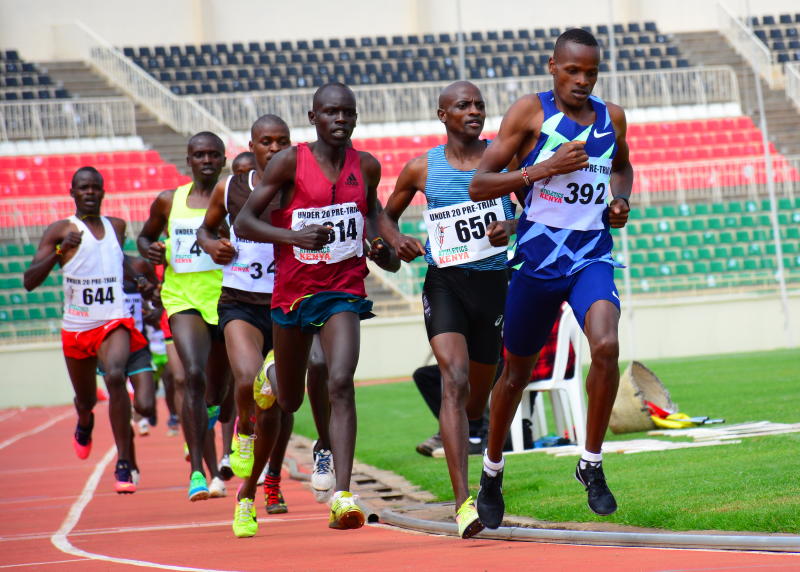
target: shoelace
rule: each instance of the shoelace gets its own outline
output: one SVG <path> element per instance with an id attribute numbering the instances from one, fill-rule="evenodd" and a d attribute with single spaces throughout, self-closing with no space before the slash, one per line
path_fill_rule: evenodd
<path id="1" fill-rule="evenodd" d="M 238 521 L 241 523 L 246 524 L 250 523 L 253 519 L 252 513 L 253 501 L 247 499 L 243 499 L 238 502 L 239 508 L 236 516 Z"/>
<path id="2" fill-rule="evenodd" d="M 239 439 L 238 443 L 239 445 L 238 449 L 240 458 L 245 459 L 249 458 L 252 453 L 256 436 L 249 436 L 244 438 L 236 437 Z"/>
<path id="3" fill-rule="evenodd" d="M 331 472 L 331 453 L 324 448 L 316 453 L 316 462 L 315 473 L 327 473 Z"/>
<path id="4" fill-rule="evenodd" d="M 267 504 L 272 505 L 280 504 L 283 502 L 281 492 L 278 484 L 265 484 L 265 492 L 267 496 Z"/>

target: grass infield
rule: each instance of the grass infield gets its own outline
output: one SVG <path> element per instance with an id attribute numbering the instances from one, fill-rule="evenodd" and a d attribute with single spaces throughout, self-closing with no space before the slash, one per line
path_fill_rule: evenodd
<path id="1" fill-rule="evenodd" d="M 621 508 L 611 517 L 597 517 L 587 508 L 585 491 L 572 477 L 577 457 L 557 458 L 543 453 L 507 456 L 504 489 L 507 513 L 555 522 L 582 522 L 603 521 L 626 525 L 675 530 L 713 530 L 800 533 L 800 433 L 746 438 L 739 444 L 670 451 L 629 454 L 605 454 L 604 465 L 608 482 Z M 725 418 L 728 424 L 767 420 L 774 422 L 795 423 L 800 421 L 800 349 L 647 361 L 643 362 L 662 380 L 683 413 Z M 453 499 L 445 460 L 419 456 L 414 446 L 437 431 L 437 424 L 411 381 L 388 384 L 356 387 L 359 429 L 355 456 L 361 461 L 399 474 L 444 501 Z M 307 401 L 296 416 L 295 431 L 314 438 L 315 434 Z M 477 493 L 481 464 L 480 456 L 469 458 L 469 480 L 472 490 Z M 607 440 L 646 438 L 646 433 L 614 435 L 609 432 Z"/>

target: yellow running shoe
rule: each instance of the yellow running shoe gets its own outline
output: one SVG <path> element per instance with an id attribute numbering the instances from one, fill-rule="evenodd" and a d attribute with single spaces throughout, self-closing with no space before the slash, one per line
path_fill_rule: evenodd
<path id="1" fill-rule="evenodd" d="M 362 527 L 365 522 L 365 516 L 363 512 L 356 503 L 351 493 L 346 491 L 341 491 L 334 494 L 329 520 L 329 527 L 335 529 L 357 529 Z"/>
<path id="2" fill-rule="evenodd" d="M 267 375 L 269 368 L 274 364 L 275 360 L 274 351 L 270 350 L 265 359 L 254 381 L 253 391 L 254 395 L 254 399 L 259 408 L 265 410 L 270 408 L 276 402 L 276 397 L 272 389 L 272 387 Z"/>
<path id="3" fill-rule="evenodd" d="M 476 507 L 472 496 L 469 496 L 457 511 L 456 522 L 458 526 L 458 531 L 461 538 L 467 539 L 472 537 L 484 529 L 484 524 L 480 521 Z"/>
<path id="4" fill-rule="evenodd" d="M 249 477 L 252 471 L 254 460 L 253 451 L 256 435 L 250 435 L 242 434 L 237 431 L 232 440 L 231 447 L 231 453 L 229 456 L 230 467 L 235 475 L 240 478 L 245 478 Z"/>
<path id="5" fill-rule="evenodd" d="M 241 538 L 252 537 L 258 532 L 258 523 L 253 499 L 244 498 L 237 501 L 232 525 L 233 531 L 236 537 Z"/>

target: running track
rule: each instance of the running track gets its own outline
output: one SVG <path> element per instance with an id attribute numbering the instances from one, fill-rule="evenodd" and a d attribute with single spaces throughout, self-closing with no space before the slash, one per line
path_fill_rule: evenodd
<path id="1" fill-rule="evenodd" d="M 185 497 L 189 470 L 182 458 L 180 438 L 166 438 L 163 424 L 136 441 L 142 480 L 137 494 L 120 497 L 113 492 L 113 451 L 105 404 L 98 405 L 92 455 L 85 462 L 75 458 L 70 440 L 76 417 L 71 406 L 0 411 L 0 569 L 60 571 L 120 570 L 141 567 L 177 570 L 325 570 L 346 568 L 360 570 L 612 570 L 616 571 L 637 570 L 800 570 L 800 555 L 688 550 L 598 547 L 460 539 L 405 531 L 382 525 L 369 525 L 358 531 L 328 530 L 326 506 L 317 504 L 303 484 L 284 477 L 284 493 L 291 511 L 287 515 L 267 516 L 259 504 L 260 531 L 253 539 L 235 539 L 229 526 L 233 511 L 233 480 L 229 484 L 229 497 L 191 504 Z"/>

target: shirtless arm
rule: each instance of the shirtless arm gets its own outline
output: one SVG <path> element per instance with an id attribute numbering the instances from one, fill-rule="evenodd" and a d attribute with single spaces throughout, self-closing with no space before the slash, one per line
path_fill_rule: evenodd
<path id="1" fill-rule="evenodd" d="M 168 220 L 175 191 L 169 190 L 161 192 L 151 205 L 149 218 L 144 224 L 137 239 L 137 247 L 141 255 L 148 259 L 153 265 L 166 264 L 165 256 L 166 250 L 165 244 L 158 239 L 167 227 Z"/>
<path id="2" fill-rule="evenodd" d="M 626 225 L 630 209 L 629 200 L 631 195 L 634 176 L 634 172 L 629 157 L 629 150 L 626 139 L 627 124 L 624 109 L 608 102 L 607 106 L 615 131 L 617 148 L 611 169 L 610 189 L 613 198 L 609 205 L 609 223 L 612 228 L 620 228 Z"/>
<path id="3" fill-rule="evenodd" d="M 74 228 L 68 220 L 60 220 L 50 225 L 43 234 L 30 266 L 24 273 L 23 282 L 26 290 L 31 291 L 40 285 L 47 277 L 57 263 L 64 264 L 71 258 L 74 249 L 80 245 L 82 233 L 72 229 Z M 60 244 L 60 254 L 58 254 L 56 248 Z"/>
<path id="4" fill-rule="evenodd" d="M 228 238 L 219 238 L 220 228 L 227 214 L 227 209 L 225 203 L 225 191 L 227 184 L 227 178 L 218 182 L 210 198 L 209 205 L 202 223 L 197 232 L 197 240 L 200 247 L 209 254 L 214 262 L 221 265 L 229 264 L 237 252 Z"/>
<path id="5" fill-rule="evenodd" d="M 379 218 L 379 226 L 381 234 L 394 248 L 401 260 L 408 262 L 419 256 L 424 256 L 425 252 L 424 247 L 418 239 L 399 233 L 398 221 L 418 191 L 423 191 L 427 174 L 427 155 L 422 155 L 412 159 L 405 165 L 396 182 L 395 188 L 387 201 L 387 205 Z"/>
<path id="6" fill-rule="evenodd" d="M 383 240 L 380 230 L 380 219 L 384 210 L 377 198 L 377 190 L 381 176 L 381 165 L 370 153 L 360 152 L 362 169 L 366 184 L 367 217 L 365 223 L 365 233 L 370 246 L 367 256 L 385 270 L 395 273 L 400 267 L 400 260 L 392 247 Z"/>
<path id="7" fill-rule="evenodd" d="M 473 201 L 487 200 L 518 192 L 526 184 L 521 170 L 512 170 L 504 173 L 500 172 L 510 164 L 515 157 L 519 160 L 524 159 L 523 154 L 532 150 L 538 137 L 543 115 L 541 103 L 536 95 L 526 95 L 515 102 L 509 109 L 502 121 L 498 135 L 484 153 L 470 187 L 470 195 Z M 588 157 L 583 148 L 586 142 L 575 141 L 562 144 L 551 158 L 526 168 L 528 178 L 531 182 L 559 174 L 568 173 L 588 166 Z"/>
<path id="8" fill-rule="evenodd" d="M 330 229 L 324 226 L 315 224 L 309 225 L 298 231 L 276 227 L 258 218 L 269 206 L 276 194 L 281 193 L 281 207 L 290 204 L 293 195 L 296 164 L 296 148 L 289 148 L 278 153 L 270 161 L 261 179 L 236 217 L 234 228 L 238 236 L 250 240 L 297 246 L 304 249 L 319 250 L 326 244 L 330 235 Z"/>

